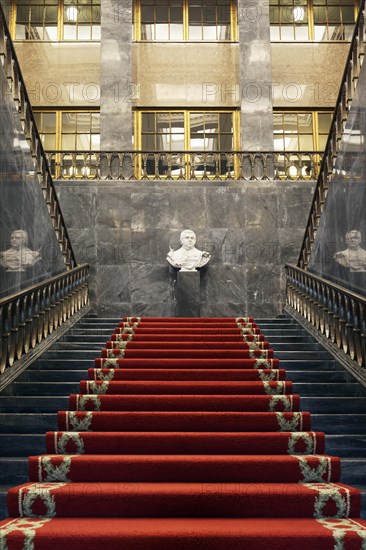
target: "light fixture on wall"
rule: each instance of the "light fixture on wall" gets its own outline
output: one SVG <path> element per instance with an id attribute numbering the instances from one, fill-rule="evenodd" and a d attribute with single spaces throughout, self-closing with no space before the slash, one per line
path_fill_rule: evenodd
<path id="1" fill-rule="evenodd" d="M 296 22 L 302 22 L 304 19 L 305 15 L 305 11 L 303 7 L 301 6 L 295 6 L 293 10 L 293 15 L 295 23 Z"/>
<path id="2" fill-rule="evenodd" d="M 70 5 L 66 10 L 66 15 L 69 22 L 77 22 L 78 18 L 78 9 L 76 6 Z"/>

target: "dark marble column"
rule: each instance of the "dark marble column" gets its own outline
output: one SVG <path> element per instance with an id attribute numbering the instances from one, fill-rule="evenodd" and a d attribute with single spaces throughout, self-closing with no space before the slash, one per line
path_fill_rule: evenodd
<path id="1" fill-rule="evenodd" d="M 179 271 L 177 274 L 176 290 L 177 306 L 177 317 L 200 317 L 200 274 L 198 271 L 192 272 L 185 272 Z"/>
<path id="2" fill-rule="evenodd" d="M 258 2 L 249 2 L 245 0 L 238 0 L 238 16 L 240 51 L 240 80 L 241 102 L 241 146 L 243 150 L 273 150 L 273 123 L 271 49 L 269 14 L 269 1 L 265 0 Z"/>
<path id="3" fill-rule="evenodd" d="M 101 0 L 101 104 L 100 108 L 101 116 L 101 150 L 119 151 L 132 150 L 133 123 L 131 98 L 133 97 L 132 68 L 132 14 L 133 4 L 132 0 Z"/>

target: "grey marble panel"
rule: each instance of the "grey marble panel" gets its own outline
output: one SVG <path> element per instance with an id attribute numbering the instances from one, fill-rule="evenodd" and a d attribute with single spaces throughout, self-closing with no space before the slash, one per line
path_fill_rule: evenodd
<path id="1" fill-rule="evenodd" d="M 117 229 L 129 229 L 131 226 L 131 192 L 125 192 L 117 187 L 100 187 L 97 191 L 96 214 L 95 219 L 98 226 Z"/>
<path id="2" fill-rule="evenodd" d="M 314 182 L 308 182 L 308 186 L 295 184 L 292 186 L 287 185 L 278 190 L 279 192 L 278 199 L 278 205 L 279 227 L 288 228 L 295 228 L 300 226 L 305 228 L 309 213 L 303 208 L 303 204 L 309 204 L 312 199 L 315 187 Z"/>
<path id="3" fill-rule="evenodd" d="M 220 187 L 207 193 L 207 222 L 209 227 L 218 228 L 229 225 L 232 228 L 244 228 L 246 224 L 244 203 L 245 193 L 245 188 L 233 189 L 226 187 Z"/>
<path id="4" fill-rule="evenodd" d="M 135 231 L 143 231 L 151 228 L 170 229 L 171 223 L 170 195 L 168 191 L 160 190 L 145 190 L 147 191 L 132 192 L 131 197 L 131 205 L 132 211 L 131 228 Z"/>
<path id="5" fill-rule="evenodd" d="M 74 228 L 69 228 L 68 231 L 69 236 L 72 243 L 74 253 L 78 264 L 87 263 L 94 265 L 97 263 L 97 247 L 95 231 L 94 231 L 89 228 L 80 229 Z"/>
<path id="6" fill-rule="evenodd" d="M 96 248 L 98 265 L 114 265 L 129 264 L 131 257 L 131 252 L 132 248 L 131 241 L 131 231 L 128 229 L 115 229 L 103 227 L 97 227 L 96 234 Z"/>
<path id="7" fill-rule="evenodd" d="M 118 266 L 104 265 L 98 266 L 96 275 L 97 279 L 97 284 L 98 302 L 101 304 L 105 303 L 106 304 L 112 305 L 116 303 L 131 302 L 131 269 L 129 264 L 123 264 Z"/>
<path id="8" fill-rule="evenodd" d="M 161 265 L 164 263 L 168 250 L 169 252 L 170 235 L 167 231 L 159 229 L 148 229 L 144 231 L 131 231 L 131 261 Z"/>
<path id="9" fill-rule="evenodd" d="M 63 193 L 65 188 L 62 184 L 57 186 L 57 190 L 59 198 L 63 206 L 62 210 L 65 221 L 68 228 L 85 228 L 95 226 L 97 214 L 97 189 L 84 184 L 83 186 L 75 185 L 70 185 L 67 190 L 68 194 L 68 200 L 63 200 Z"/>
<path id="10" fill-rule="evenodd" d="M 173 289 L 172 283 L 169 277 L 169 264 L 158 265 L 147 263 L 143 263 L 131 262 L 131 303 L 162 303 L 168 304 L 172 303 L 173 299 L 172 293 Z"/>

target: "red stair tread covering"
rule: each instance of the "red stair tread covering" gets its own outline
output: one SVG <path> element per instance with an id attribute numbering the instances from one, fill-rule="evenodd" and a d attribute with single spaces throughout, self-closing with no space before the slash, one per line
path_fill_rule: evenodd
<path id="1" fill-rule="evenodd" d="M 228 328 L 224 326 L 220 327 L 202 326 L 198 326 L 193 328 L 185 327 L 179 328 L 178 326 L 174 327 L 170 326 L 165 327 L 153 327 L 152 325 L 148 327 L 132 327 L 133 332 L 137 334 L 151 335 L 179 334 L 190 335 L 199 335 L 204 338 L 207 335 L 219 335 L 223 336 L 228 335 L 236 335 L 243 334 L 243 329 L 245 333 L 247 330 L 249 334 L 260 334 L 260 329 L 250 327 L 242 329 L 238 327 Z M 123 331 L 124 327 L 119 327 Z M 117 333 L 117 327 L 115 331 Z"/>
<path id="2" fill-rule="evenodd" d="M 180 341 L 170 341 L 162 343 L 161 341 L 135 341 L 131 340 L 126 345 L 126 349 L 157 349 L 161 350 L 165 349 L 200 350 L 204 350 L 221 348 L 219 350 L 243 350 L 252 349 L 247 342 L 242 341 L 232 342 L 220 342 L 220 345 L 216 342 L 210 342 Z M 118 342 L 112 340 L 106 342 L 106 349 L 114 349 L 118 346 Z M 259 343 L 258 344 L 258 349 L 269 349 L 269 343 L 264 341 Z"/>
<path id="3" fill-rule="evenodd" d="M 82 380 L 80 383 L 80 393 L 85 394 L 105 394 L 124 395 L 133 394 L 156 395 L 160 394 L 193 395 L 197 394 L 202 395 L 210 395 L 214 394 L 218 395 L 233 394 L 231 395 L 274 394 L 279 395 L 292 393 L 292 382 L 276 381 L 241 381 L 237 382 L 225 381 L 133 381 L 96 381 Z"/>
<path id="4" fill-rule="evenodd" d="M 113 481 L 117 482 L 164 481 L 210 482 L 215 483 L 235 482 L 242 483 L 249 482 L 253 483 L 264 482 L 291 482 L 296 483 L 305 481 L 303 465 L 315 471 L 322 465 L 321 476 L 316 476 L 317 481 L 336 482 L 340 480 L 340 458 L 315 455 L 189 455 L 127 455 L 48 455 L 29 457 L 29 473 L 31 481 L 43 481 L 48 480 L 51 471 L 53 481 L 64 481 L 65 478 L 58 466 L 65 466 L 65 457 L 67 461 L 67 481 Z"/>
<path id="5" fill-rule="evenodd" d="M 226 412 L 170 412 L 168 416 L 165 412 L 86 412 L 78 411 L 74 412 L 64 411 L 58 411 L 58 427 L 60 431 L 83 431 L 79 424 L 84 423 L 90 431 L 174 431 L 213 431 L 217 432 L 234 431 L 287 431 L 289 423 L 296 431 L 311 431 L 310 412 L 283 413 L 265 412 L 248 413 Z"/>
<path id="6" fill-rule="evenodd" d="M 235 411 L 290 412 L 299 411 L 300 401 L 300 395 L 294 394 L 285 396 L 253 395 L 249 396 L 201 395 L 181 395 L 178 400 L 176 395 L 99 395 L 71 394 L 69 400 L 69 410 L 132 411 L 223 411 Z"/>
<path id="7" fill-rule="evenodd" d="M 88 380 L 107 380 L 111 379 L 116 380 L 176 380 L 185 380 L 194 381 L 192 380 L 235 381 L 264 380 L 285 380 L 287 372 L 283 369 L 193 369 L 123 369 L 119 368 L 115 369 L 107 369 L 109 368 L 98 369 L 90 368 L 88 371 Z"/>
<path id="8" fill-rule="evenodd" d="M 95 358 L 95 364 L 96 368 L 101 368 L 104 366 L 116 365 L 120 368 L 170 368 L 174 368 L 178 369 L 183 368 L 201 369 L 206 368 L 210 369 L 217 368 L 272 368 L 279 369 L 279 360 L 275 358 L 271 359 L 214 359 L 183 359 L 137 358 L 131 359 L 127 358 L 119 359 Z"/>
<path id="9" fill-rule="evenodd" d="M 106 547 L 110 550 L 229 550 L 294 550 L 335 550 L 335 537 L 339 538 L 339 528 L 344 536 L 344 550 L 362 550 L 362 540 L 360 535 L 366 531 L 366 521 L 358 519 L 320 520 L 313 518 L 245 518 L 175 518 L 171 519 L 159 518 L 92 518 L 54 518 L 44 522 L 34 519 L 3 520 L 0 525 L 6 534 L 8 524 L 12 530 L 6 537 L 9 550 L 19 550 L 24 544 L 24 527 L 33 528 L 36 533 L 36 550 L 64 550 L 68 548 L 75 550 L 99 550 Z"/>
<path id="10" fill-rule="evenodd" d="M 159 332 L 148 334 L 138 333 L 138 332 L 133 335 L 133 342 L 151 341 L 152 340 L 157 342 L 178 341 L 187 341 L 187 337 L 191 342 L 194 341 L 205 343 L 206 342 L 213 342 L 217 343 L 224 342 L 260 341 L 265 341 L 265 336 L 262 334 L 245 334 L 245 339 L 243 338 L 243 334 L 239 333 L 229 334 L 199 334 L 196 332 L 181 335 L 179 332 L 160 334 Z M 110 339 L 115 340 L 119 338 L 123 340 L 130 340 L 130 334 L 124 333 L 122 328 L 116 328 Z"/>
<path id="11" fill-rule="evenodd" d="M 254 323 L 254 317 L 205 317 L 204 319 L 201 317 L 122 317 L 122 322 L 136 322 L 161 323 L 165 323 L 169 321 L 169 324 L 192 323 L 196 323 L 200 325 L 204 325 L 214 323 L 235 323 L 238 321 L 252 323 Z"/>
<path id="12" fill-rule="evenodd" d="M 172 454 L 245 454 L 316 454 L 324 452 L 324 434 L 320 432 L 280 432 L 276 433 L 268 432 L 228 432 L 216 433 L 194 432 L 144 432 L 46 432 L 46 448 L 48 453 L 95 454 L 161 454 L 165 453 Z"/>
<path id="13" fill-rule="evenodd" d="M 218 349 L 210 350 L 198 350 L 194 349 L 190 350 L 158 349 L 131 349 L 127 348 L 124 350 L 102 348 L 102 357 L 117 357 L 121 356 L 127 359 L 140 358 L 158 358 L 156 359 L 175 358 L 180 359 L 201 358 L 205 359 L 210 358 L 219 359 L 217 358 L 227 359 L 234 358 L 243 359 L 256 357 L 260 358 L 264 357 L 273 358 L 273 350 L 222 350 Z"/>
<path id="14" fill-rule="evenodd" d="M 159 510 L 159 517 L 252 517 L 314 517 L 337 517 L 346 500 L 345 517 L 356 517 L 360 514 L 361 504 L 361 496 L 358 490 L 343 484 L 297 484 L 269 483 L 249 484 L 226 483 L 224 487 L 221 483 L 195 483 L 159 482 L 118 484 L 114 482 L 92 483 L 75 483 L 71 491 L 68 483 L 50 483 L 47 490 L 53 496 L 55 517 L 89 517 L 93 515 L 96 501 L 98 504 L 98 517 L 156 517 L 156 511 Z M 28 483 L 11 489 L 8 493 L 8 507 L 10 515 L 24 514 L 29 513 L 29 507 L 33 515 L 43 515 L 49 511 L 43 497 L 46 490 L 38 483 Z M 33 502 L 29 504 L 26 497 L 32 493 Z M 326 501 L 320 505 L 317 501 L 323 497 Z M 335 498 L 328 497 L 330 492 L 337 494 Z M 231 507 L 235 500 L 235 510 Z"/>
<path id="15" fill-rule="evenodd" d="M 205 329 L 209 326 L 209 329 L 220 329 L 222 326 L 224 329 L 231 328 L 239 329 L 241 327 L 256 328 L 257 326 L 255 322 L 244 321 L 239 325 L 234 321 L 222 323 L 223 322 L 214 322 L 207 324 L 208 323 L 196 322 L 193 326 L 191 322 L 180 321 L 182 322 L 172 322 L 162 321 L 158 323 L 154 322 L 150 322 L 146 320 L 147 321 L 136 322 L 138 323 L 128 322 L 121 322 L 117 325 L 122 328 L 128 326 L 132 326 L 137 329 L 141 330 L 153 328 L 154 329 L 164 329 L 169 328 L 181 330 L 180 329 L 198 330 Z"/>

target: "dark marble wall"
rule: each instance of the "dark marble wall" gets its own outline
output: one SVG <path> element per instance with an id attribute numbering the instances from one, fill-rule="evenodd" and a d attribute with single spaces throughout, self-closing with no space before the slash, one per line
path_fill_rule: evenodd
<path id="1" fill-rule="evenodd" d="M 213 255 L 209 265 L 201 271 L 201 316 L 240 315 L 248 312 L 257 316 L 275 316 L 283 310 L 285 284 L 283 270 L 284 262 L 293 262 L 297 259 L 313 192 L 313 184 L 309 182 L 115 182 L 56 182 L 58 193 L 70 236 L 79 262 L 89 262 L 91 266 L 92 301 L 96 310 L 103 315 L 176 315 L 175 288 L 176 271 L 165 260 L 169 247 L 178 248 L 181 229 L 190 228 L 197 234 L 197 248 L 209 251 Z"/>
<path id="2" fill-rule="evenodd" d="M 366 292 L 366 150 L 365 146 L 366 136 L 366 63 L 362 67 L 355 95 L 336 162 L 335 171 L 329 189 L 320 225 L 316 235 L 309 264 L 309 269 L 325 278 L 333 280 L 365 296 Z"/>
<path id="3" fill-rule="evenodd" d="M 53 229 L 41 188 L 38 182 L 28 144 L 22 131 L 19 118 L 1 65 L 0 66 L 0 192 L 1 196 L 0 207 L 0 296 L 5 296 L 31 285 L 40 280 L 62 272 L 65 268 L 63 257 Z M 24 239 L 21 246 L 20 242 L 23 235 Z M 28 233 L 19 233 L 20 230 Z M 18 231 L 14 236 L 14 231 Z"/>

